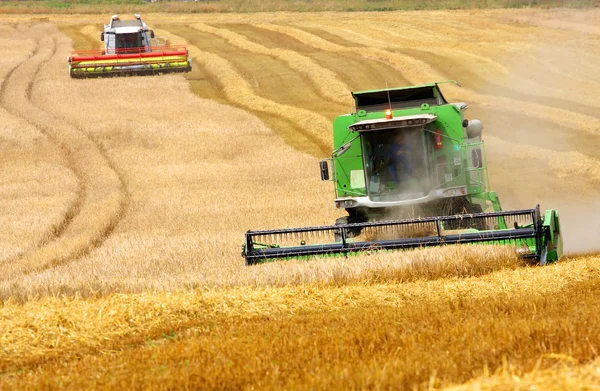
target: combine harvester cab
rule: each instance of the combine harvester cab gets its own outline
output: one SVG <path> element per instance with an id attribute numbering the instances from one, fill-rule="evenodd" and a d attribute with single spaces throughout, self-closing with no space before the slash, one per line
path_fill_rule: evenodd
<path id="1" fill-rule="evenodd" d="M 316 256 L 346 255 L 363 252 L 386 251 L 456 244 L 484 244 L 513 246 L 520 255 L 541 264 L 558 260 L 562 254 L 562 243 L 558 211 L 548 210 L 542 214 L 538 208 L 503 212 L 497 194 L 489 189 L 481 120 L 465 120 L 466 103 L 447 103 L 437 83 L 427 85 L 352 93 L 356 104 L 355 113 L 339 116 L 333 123 L 334 150 L 330 157 L 320 162 L 321 178 L 335 183 L 335 207 L 346 211 L 347 215 L 337 220 L 336 225 L 247 232 L 242 254 L 249 265 L 280 259 L 306 259 Z"/>
<path id="2" fill-rule="evenodd" d="M 177 72 L 190 72 L 192 67 L 192 61 L 185 46 L 172 46 L 158 45 L 153 31 L 148 28 L 139 15 L 135 14 L 135 20 L 121 20 L 117 14 L 112 17 L 110 24 L 104 26 L 104 30 L 100 37 L 104 44 L 104 49 L 89 51 L 74 51 L 68 59 L 70 76 L 74 78 L 99 77 L 127 75 L 142 75 Z"/>

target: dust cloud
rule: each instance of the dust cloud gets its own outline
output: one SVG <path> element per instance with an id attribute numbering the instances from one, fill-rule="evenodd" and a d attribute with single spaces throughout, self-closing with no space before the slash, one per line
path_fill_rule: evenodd
<path id="1" fill-rule="evenodd" d="M 582 198 L 556 202 L 548 206 L 558 210 L 560 214 L 560 220 L 565 253 L 570 254 L 591 253 L 600 251 L 600 198 Z"/>
<path id="2" fill-rule="evenodd" d="M 516 110 L 490 106 L 475 108 L 473 104 L 468 113 L 470 118 L 479 118 L 485 122 L 484 139 L 486 143 L 491 190 L 497 191 L 505 210 L 531 208 L 539 203 L 543 209 L 554 209 L 559 210 L 565 254 L 600 252 L 600 179 L 595 175 L 600 164 L 600 135 L 577 127 L 583 123 L 572 123 L 568 128 L 550 118 L 542 120 L 531 115 L 525 110 Z M 591 72 L 589 65 L 591 57 L 575 40 L 552 41 L 552 46 L 542 42 L 532 40 L 528 49 L 496 59 L 511 72 L 492 79 L 488 76 L 489 84 L 473 86 L 478 92 L 486 95 L 512 99 L 517 103 L 525 102 L 596 117 L 600 111 L 600 106 L 589 95 L 591 85 L 596 92 L 600 84 L 597 71 Z M 581 81 L 588 80 L 589 84 Z"/>

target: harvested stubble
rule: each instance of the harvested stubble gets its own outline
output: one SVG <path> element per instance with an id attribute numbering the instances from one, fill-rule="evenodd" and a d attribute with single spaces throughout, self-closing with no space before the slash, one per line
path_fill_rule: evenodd
<path id="1" fill-rule="evenodd" d="M 174 44 L 187 44 L 190 54 L 203 66 L 218 79 L 226 96 L 233 102 L 251 110 L 262 111 L 277 115 L 298 124 L 305 134 L 313 139 L 315 143 L 319 145 L 325 153 L 330 150 L 332 144 L 330 135 L 326 130 L 330 128 L 331 124 L 329 120 L 317 113 L 300 108 L 288 106 L 260 97 L 253 89 L 249 82 L 243 78 L 231 64 L 219 56 L 199 49 L 179 37 L 164 31 L 157 30 Z"/>
<path id="2" fill-rule="evenodd" d="M 389 41 L 371 38 L 366 35 L 372 32 L 368 29 L 363 35 L 354 31 L 355 27 L 332 22 L 327 25 L 319 24 L 319 29 L 351 41 L 355 46 L 344 46 L 333 44 L 319 37 L 296 28 L 261 25 L 261 27 L 288 34 L 301 41 L 322 50 L 351 52 L 366 58 L 386 62 L 394 66 L 407 80 L 416 85 L 429 82 L 446 80 L 451 77 L 444 69 L 438 70 L 424 60 L 410 54 L 402 45 L 398 47 L 391 46 Z M 447 98 L 453 101 L 463 100 L 486 107 L 499 107 L 504 111 L 527 115 L 543 121 L 550 120 L 564 127 L 579 131 L 583 130 L 597 134 L 599 121 L 597 117 L 559 108 L 549 108 L 544 105 L 516 100 L 500 96 L 492 96 L 465 88 L 458 88 L 452 85 L 447 85 L 444 90 Z M 558 96 L 564 96 L 565 90 L 553 92 Z M 429 51 L 436 52 L 436 45 L 430 45 Z M 539 93 L 540 88 L 534 85 L 535 91 Z M 495 74 L 497 78 L 502 79 L 502 75 Z M 542 87 L 542 91 L 548 88 Z M 358 27 L 362 33 L 362 28 Z"/>

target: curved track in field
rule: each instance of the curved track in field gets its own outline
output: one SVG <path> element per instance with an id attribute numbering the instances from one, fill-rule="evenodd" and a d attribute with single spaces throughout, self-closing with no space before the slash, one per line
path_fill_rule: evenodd
<path id="1" fill-rule="evenodd" d="M 69 180 L 69 170 L 60 157 L 60 150 L 54 141 L 47 142 L 47 136 L 19 116 L 10 114 L 5 108 L 6 98 L 0 101 L 0 114 L 3 118 L 2 141 L 8 141 L 3 145 L 4 153 L 3 169 L 6 177 L 3 177 L 3 199 L 7 200 L 2 212 L 5 219 L 18 216 L 24 220 L 15 222 L 23 226 L 21 240 L 16 242 L 17 238 L 10 238 L 11 228 L 15 221 L 6 220 L 2 225 L 7 237 L 2 240 L 2 263 L 15 259 L 23 254 L 48 242 L 60 234 L 69 220 L 69 211 L 76 209 L 77 197 L 65 200 L 66 205 L 61 202 L 57 205 L 47 202 L 51 198 L 65 198 L 56 193 L 56 186 L 43 186 L 45 177 L 52 174 L 55 179 Z M 9 65 L 4 65 L 0 77 L 0 97 L 5 95 L 7 88 L 7 79 L 25 62 L 39 51 L 39 45 L 31 37 L 27 38 L 24 26 L 1 26 L 1 34 L 10 47 L 10 37 L 18 36 L 20 43 L 14 48 L 14 52 L 3 58 Z M 27 200 L 36 194 L 42 194 L 44 198 L 41 205 L 36 205 Z M 20 187 L 27 187 L 32 194 L 28 194 L 24 197 L 14 197 Z M 63 170 L 62 175 L 55 175 L 57 171 L 49 172 L 40 167 Z M 37 30 L 37 40 L 44 33 Z M 11 161 L 11 156 L 18 157 L 18 161 Z M 19 60 L 10 60 L 11 54 Z M 28 95 L 31 89 L 27 89 L 23 94 Z M 32 220 L 37 223 L 33 227 Z M 50 160 L 45 154 L 51 155 Z M 26 172 L 21 171 L 26 166 Z M 24 176 L 19 178 L 19 173 Z M 67 212 L 63 213 L 65 207 Z"/>
<path id="2" fill-rule="evenodd" d="M 53 134 L 36 125 L 36 122 L 28 118 L 33 109 L 30 103 L 33 82 L 41 67 L 55 52 L 55 41 L 50 38 L 37 38 L 36 46 L 30 57 L 9 71 L 0 85 L 0 102 L 2 102 L 2 107 L 14 116 L 24 119 L 37 129 L 58 147 L 72 172 L 76 174 L 78 181 L 82 181 L 74 169 L 74 164 L 69 158 L 67 151 Z M 61 221 L 58 223 L 49 227 L 39 245 L 42 246 L 54 240 L 62 234 L 73 218 L 77 214 L 83 198 L 82 188 L 80 185 L 78 195 L 68 208 Z M 16 80 L 20 79 L 27 80 L 24 75 L 26 73 L 32 73 L 30 68 L 33 68 L 33 73 L 30 79 L 25 84 Z M 41 45 L 50 50 L 49 52 L 40 54 L 40 49 Z M 20 254 L 15 258 L 17 259 L 24 254 Z M 14 259 L 6 261 L 9 262 L 14 261 Z"/>
<path id="3" fill-rule="evenodd" d="M 27 121 L 58 146 L 69 168 L 78 179 L 79 187 L 76 198 L 68 208 L 61 221 L 50 228 L 38 248 L 26 252 L 14 259 L 8 260 L 0 265 L 0 279 L 4 280 L 68 263 L 86 254 L 105 240 L 116 226 L 125 212 L 127 201 L 126 191 L 122 179 L 100 147 L 80 129 L 46 111 L 33 99 L 34 87 L 45 65 L 58 56 L 62 56 L 64 49 L 59 53 L 57 47 L 61 42 L 56 30 L 50 28 L 47 35 L 38 38 L 36 50 L 31 57 L 11 71 L 3 82 L 0 97 L 3 107 L 10 113 Z M 99 209 L 106 214 L 100 217 L 94 215 Z"/>
<path id="4" fill-rule="evenodd" d="M 29 118 L 30 114 L 36 111 L 27 103 L 31 101 L 31 94 L 33 82 L 41 67 L 55 52 L 56 41 L 50 38 L 42 38 L 37 43 L 37 45 L 30 58 L 7 73 L 6 77 L 1 86 L 0 91 L 0 100 L 4 108 L 10 113 L 25 120 L 37 129 L 53 143 L 58 147 L 67 162 L 67 166 L 76 176 L 80 184 L 82 179 L 75 168 L 75 164 L 69 156 L 67 148 L 61 144 L 56 136 L 52 133 L 39 126 L 39 122 Z M 60 222 L 49 227 L 38 246 L 42 247 L 55 240 L 63 234 L 65 230 L 71 223 L 73 219 L 79 212 L 84 195 L 83 192 L 84 188 L 80 185 L 76 198 L 68 207 L 66 212 Z M 32 64 L 27 64 L 28 60 L 34 63 L 38 62 L 37 69 L 33 72 L 32 79 L 26 84 L 16 83 L 17 79 L 23 77 L 22 73 L 29 71 L 28 67 Z M 40 53 L 40 45 L 50 49 L 50 53 Z M 21 253 L 13 260 L 7 260 L 7 262 L 15 261 L 25 254 Z M 23 101 L 15 97 L 15 96 L 25 97 Z"/>

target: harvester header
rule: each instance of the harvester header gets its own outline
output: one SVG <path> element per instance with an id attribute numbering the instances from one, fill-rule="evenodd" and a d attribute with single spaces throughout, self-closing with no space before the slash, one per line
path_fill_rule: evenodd
<path id="1" fill-rule="evenodd" d="M 457 244 L 475 244 L 510 245 L 515 247 L 520 256 L 544 263 L 557 260 L 560 255 L 555 248 L 548 247 L 553 241 L 552 235 L 558 223 L 558 214 L 552 210 L 548 216 L 540 216 L 539 206 L 530 210 L 525 210 L 410 219 L 402 220 L 360 223 L 275 230 L 247 231 L 244 253 L 247 264 L 263 263 L 274 259 L 283 258 L 307 259 L 315 255 L 336 256 L 367 252 L 399 250 Z M 281 245 L 290 240 L 290 234 L 297 244 Z M 499 225 L 513 229 L 493 229 Z M 490 227 L 491 229 L 475 229 L 466 227 Z M 338 237 L 338 241 L 331 242 L 331 238 Z"/>
<path id="2" fill-rule="evenodd" d="M 135 14 L 133 20 L 121 20 L 118 15 L 113 15 L 109 24 L 104 25 L 104 30 L 99 39 L 104 42 L 104 48 L 100 50 L 84 51 L 73 51 L 68 60 L 70 76 L 74 78 L 100 77 L 120 75 L 149 74 L 179 72 L 186 72 L 191 71 L 192 61 L 185 45 L 169 46 L 164 45 L 164 41 L 160 41 L 142 20 L 140 15 Z"/>
<path id="3" fill-rule="evenodd" d="M 337 219 L 335 225 L 289 229 L 247 232 L 243 252 L 247 265 L 282 258 L 304 258 L 319 255 L 345 255 L 364 251 L 395 250 L 452 244 L 478 243 L 513 246 L 523 256 L 543 264 L 559 259 L 563 251 L 558 211 L 552 210 L 540 213 L 539 208 L 515 211 L 503 211 L 497 194 L 489 189 L 483 134 L 483 124 L 480 120 L 466 118 L 467 103 L 449 103 L 442 94 L 438 82 L 419 86 L 356 92 L 352 93 L 356 106 L 353 113 L 338 116 L 333 123 L 333 151 L 329 158 L 320 161 L 321 179 L 333 182 L 335 191 L 334 207 L 347 214 Z"/>

